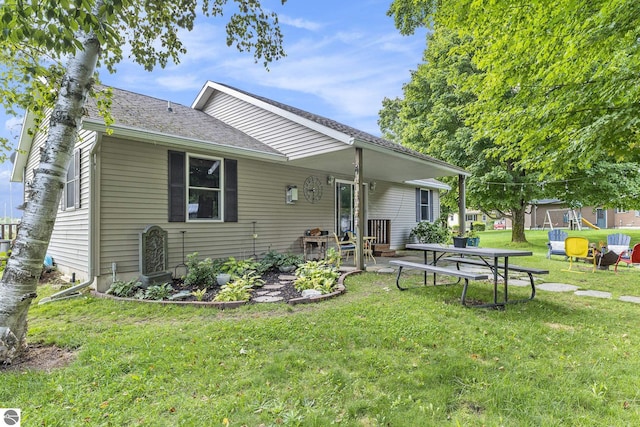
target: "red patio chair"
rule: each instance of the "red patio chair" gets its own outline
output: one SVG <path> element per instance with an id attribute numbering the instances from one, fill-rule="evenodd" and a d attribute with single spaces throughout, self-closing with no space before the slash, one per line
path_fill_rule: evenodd
<path id="1" fill-rule="evenodd" d="M 629 266 L 633 264 L 640 264 L 640 242 L 631 249 L 630 254 L 626 251 L 619 254 L 618 259 L 615 265 L 615 272 L 617 272 L 618 263 L 623 262 Z"/>

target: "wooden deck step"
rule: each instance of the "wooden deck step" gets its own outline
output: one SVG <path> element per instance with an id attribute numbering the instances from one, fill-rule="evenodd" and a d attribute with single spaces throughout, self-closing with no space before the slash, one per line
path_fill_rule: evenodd
<path id="1" fill-rule="evenodd" d="M 374 251 L 374 256 L 389 257 L 395 257 L 396 255 L 396 254 L 395 250 L 387 250 L 383 251 Z"/>

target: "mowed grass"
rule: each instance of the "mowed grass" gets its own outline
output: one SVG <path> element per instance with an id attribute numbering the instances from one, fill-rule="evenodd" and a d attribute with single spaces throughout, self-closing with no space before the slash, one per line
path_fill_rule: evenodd
<path id="1" fill-rule="evenodd" d="M 611 300 L 540 291 L 532 302 L 508 306 L 505 310 L 470 309 L 459 306 L 460 286 L 423 287 L 417 274 L 410 279 L 417 285 L 402 293 L 395 288 L 395 276 L 371 273 L 348 277 L 346 295 L 315 305 L 295 306 L 260 304 L 229 311 L 120 302 L 89 297 L 31 307 L 29 342 L 51 344 L 76 350 L 77 358 L 67 367 L 49 372 L 0 372 L 0 407 L 21 407 L 24 426 L 291 426 L 554 426 L 640 426 L 640 305 L 616 300 L 621 295 L 640 295 L 640 269 L 623 267 L 617 275 L 612 271 L 568 273 L 562 257 L 546 260 L 546 232 L 527 231 L 529 244 L 511 245 L 509 231 L 481 232 L 481 246 L 529 248 L 536 256 L 512 261 L 547 268 L 552 272 L 541 279 L 613 293 Z M 490 284 L 473 284 L 470 297 L 488 300 L 491 296 Z M 614 231 L 572 231 L 598 242 Z M 527 288 L 512 287 L 512 297 L 527 296 Z M 640 241 L 640 231 L 625 230 L 634 243 Z M 41 298 L 54 292 L 46 286 L 41 289 Z"/>

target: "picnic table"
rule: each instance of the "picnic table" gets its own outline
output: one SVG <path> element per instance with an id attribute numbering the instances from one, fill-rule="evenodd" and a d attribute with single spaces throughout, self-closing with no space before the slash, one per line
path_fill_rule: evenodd
<path id="1" fill-rule="evenodd" d="M 433 284 L 436 285 L 436 275 L 447 275 L 466 280 L 461 297 L 461 304 L 467 305 L 465 299 L 470 280 L 486 280 L 490 277 L 486 274 L 459 270 L 461 265 L 471 265 L 488 267 L 493 277 L 493 302 L 474 306 L 475 307 L 489 307 L 504 306 L 509 303 L 528 301 L 535 297 L 535 287 L 533 274 L 548 274 L 548 270 L 514 265 L 509 265 L 509 258 L 531 256 L 534 254 L 529 251 L 499 248 L 473 247 L 462 248 L 449 245 L 426 243 L 422 244 L 407 244 L 407 249 L 424 251 L 424 264 L 405 261 L 391 261 L 390 263 L 399 267 L 396 283 L 397 287 L 402 290 L 407 289 L 400 286 L 400 277 L 403 267 L 424 270 L 424 284 L 427 284 L 427 274 L 433 274 Z M 529 298 L 516 300 L 508 300 L 508 287 L 509 271 L 516 271 L 528 274 L 531 286 L 531 294 Z M 504 284 L 503 299 L 499 301 L 499 296 L 498 286 L 499 278 L 503 279 Z M 449 264 L 455 264 L 456 268 L 441 266 L 445 263 Z"/>

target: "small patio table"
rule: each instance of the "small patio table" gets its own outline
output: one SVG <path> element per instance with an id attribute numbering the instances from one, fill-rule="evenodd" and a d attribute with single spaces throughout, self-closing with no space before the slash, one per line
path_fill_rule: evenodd
<path id="1" fill-rule="evenodd" d="M 327 235 L 310 236 L 304 235 L 302 237 L 303 253 L 305 262 L 307 260 L 308 253 L 307 249 L 309 245 L 313 247 L 313 243 L 319 246 L 320 255 L 323 260 L 326 256 L 326 252 L 329 239 L 329 236 Z"/>
<path id="2" fill-rule="evenodd" d="M 462 248 L 451 245 L 436 244 L 430 243 L 423 243 L 421 244 L 407 244 L 406 249 L 424 251 L 424 264 L 437 265 L 437 261 L 448 254 L 472 257 L 476 257 L 483 262 L 486 267 L 490 268 L 493 274 L 494 295 L 493 304 L 488 304 L 488 306 L 505 306 L 508 302 L 508 284 L 509 262 L 509 257 L 522 257 L 534 255 L 531 251 L 495 248 L 477 247 L 468 247 Z M 502 276 L 504 280 L 504 301 L 498 301 L 498 276 Z M 424 274 L 424 283 L 426 284 L 427 271 Z M 429 262 L 428 255 L 431 252 L 431 262 Z M 434 272 L 433 277 L 434 286 L 436 278 Z M 504 262 L 500 261 L 504 258 Z"/>

